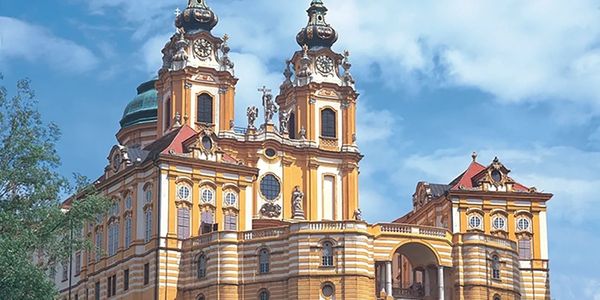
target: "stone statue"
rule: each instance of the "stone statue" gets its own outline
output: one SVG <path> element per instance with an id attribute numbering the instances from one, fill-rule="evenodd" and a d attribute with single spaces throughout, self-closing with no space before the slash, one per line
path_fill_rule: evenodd
<path id="1" fill-rule="evenodd" d="M 288 124 L 290 116 L 290 115 L 289 111 L 280 110 L 279 114 L 280 128 L 280 132 L 284 134 L 287 134 L 288 132 Z"/>
<path id="2" fill-rule="evenodd" d="M 220 49 L 222 53 L 222 57 L 219 62 L 220 64 L 220 70 L 223 71 L 229 71 L 233 74 L 234 63 L 231 60 L 228 55 L 231 49 L 228 45 L 229 36 L 226 33 L 223 38 L 223 42 L 220 47 Z"/>
<path id="3" fill-rule="evenodd" d="M 278 110 L 273 100 L 273 97 L 271 93 L 271 90 L 266 88 L 264 85 L 262 88 L 257 91 L 263 92 L 262 100 L 262 104 L 264 109 L 264 112 L 265 124 L 272 124 L 272 121 L 274 114 L 278 112 Z"/>
<path id="4" fill-rule="evenodd" d="M 300 139 L 305 140 L 306 138 L 306 130 L 304 126 L 302 126 L 299 133 L 300 135 Z"/>
<path id="5" fill-rule="evenodd" d="M 247 108 L 248 127 L 248 129 L 254 130 L 256 128 L 254 124 L 255 121 L 258 115 L 258 108 L 254 107 L 256 106 L 252 106 Z"/>
<path id="6" fill-rule="evenodd" d="M 354 216 L 355 220 L 359 221 L 363 221 L 362 214 L 362 212 L 360 208 L 357 208 L 354 213 Z"/>
<path id="7" fill-rule="evenodd" d="M 292 194 L 293 218 L 296 219 L 304 220 L 305 219 L 305 215 L 303 209 L 303 203 L 304 193 L 301 191 L 299 186 L 296 186 L 294 189 Z"/>

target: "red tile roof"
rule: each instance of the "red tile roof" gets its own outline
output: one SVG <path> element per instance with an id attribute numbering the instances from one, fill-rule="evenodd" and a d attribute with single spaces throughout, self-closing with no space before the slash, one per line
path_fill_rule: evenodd
<path id="1" fill-rule="evenodd" d="M 466 171 L 465 171 L 450 183 L 451 187 L 451 190 L 459 190 L 461 187 L 466 188 L 473 188 L 473 183 L 472 178 L 479 173 L 487 168 L 480 164 L 475 161 L 473 161 L 469 166 Z"/>

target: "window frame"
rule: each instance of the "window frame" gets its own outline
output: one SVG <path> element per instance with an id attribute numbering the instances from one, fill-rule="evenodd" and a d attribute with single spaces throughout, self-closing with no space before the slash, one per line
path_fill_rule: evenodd
<path id="1" fill-rule="evenodd" d="M 207 93 L 202 93 L 197 96 L 196 101 L 196 122 L 204 124 L 214 124 L 214 98 Z"/>
<path id="2" fill-rule="evenodd" d="M 326 138 L 333 139 L 337 139 L 337 112 L 333 108 L 328 107 L 321 109 L 321 120 L 320 118 L 321 125 L 321 137 Z"/>
<path id="3" fill-rule="evenodd" d="M 190 234 L 191 210 L 188 206 L 184 205 L 183 205 L 177 208 L 177 235 L 178 239 L 186 239 L 190 238 Z"/>
<path id="4" fill-rule="evenodd" d="M 271 254 L 268 248 L 261 248 L 259 251 L 258 255 L 259 267 L 259 273 L 262 274 L 268 274 L 270 271 L 270 266 Z"/>
<path id="5" fill-rule="evenodd" d="M 335 265 L 334 259 L 335 255 L 334 245 L 333 242 L 329 241 L 325 241 L 320 245 L 322 246 L 321 253 L 321 267 L 334 267 Z"/>
<path id="6" fill-rule="evenodd" d="M 207 261 L 208 261 L 207 257 L 204 253 L 200 253 L 197 258 L 196 261 L 196 278 L 198 279 L 202 279 L 206 278 L 207 274 Z"/>

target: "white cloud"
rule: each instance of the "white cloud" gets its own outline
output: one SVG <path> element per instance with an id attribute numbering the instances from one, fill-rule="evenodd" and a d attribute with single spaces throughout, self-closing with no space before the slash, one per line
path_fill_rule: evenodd
<path id="1" fill-rule="evenodd" d="M 578 223 L 589 220 L 594 220 L 600 212 L 600 200 L 597 196 L 597 188 L 600 184 L 600 152 L 586 152 L 570 147 L 534 147 L 530 149 L 515 149 L 489 148 L 480 152 L 479 161 L 484 165 L 488 164 L 495 155 L 501 155 L 500 159 L 506 166 L 514 171 L 511 175 L 517 181 L 528 186 L 535 186 L 541 191 L 553 193 L 554 197 L 549 203 L 550 210 L 552 215 L 569 222 Z M 468 163 L 468 149 L 447 149 L 424 155 L 413 155 L 407 158 L 400 173 L 418 172 L 427 181 L 445 183 L 449 182 L 466 168 Z"/>
<path id="2" fill-rule="evenodd" d="M 88 49 L 72 41 L 54 36 L 53 34 L 41 27 L 37 26 L 12 18 L 0 16 L 0 61 L 12 59 L 23 59 L 33 63 L 43 62 L 51 66 L 56 69 L 73 72 L 83 72 L 91 70 L 97 65 L 98 61 L 97 57 Z"/>
<path id="3" fill-rule="evenodd" d="M 600 10 L 594 0 L 562 1 L 478 1 L 459 0 L 440 2 L 419 1 L 413 2 L 389 0 L 367 2 L 356 0 L 330 0 L 325 3 L 330 9 L 328 21 L 339 31 L 340 39 L 335 49 L 351 49 L 357 75 L 374 80 L 382 80 L 389 87 L 418 87 L 420 83 L 474 87 L 494 95 L 500 100 L 511 102 L 553 100 L 563 100 L 593 107 L 600 113 L 600 37 Z M 249 5 L 244 1 L 208 2 L 222 19 L 214 32 L 228 32 L 232 37 L 231 43 L 235 51 L 253 54 L 265 61 L 289 57 L 298 47 L 295 43 L 295 34 L 306 22 L 305 10 L 310 1 L 295 1 L 281 5 L 273 5 L 272 1 L 258 0 Z M 156 30 L 172 26 L 172 7 L 186 5 L 184 0 L 170 0 L 152 1 L 141 6 L 136 2 L 121 0 L 91 0 L 88 4 L 93 11 L 102 12 L 109 8 L 118 7 L 127 21 L 139 25 L 136 36 L 142 37 Z M 372 64 L 380 65 L 380 74 L 373 74 Z"/>

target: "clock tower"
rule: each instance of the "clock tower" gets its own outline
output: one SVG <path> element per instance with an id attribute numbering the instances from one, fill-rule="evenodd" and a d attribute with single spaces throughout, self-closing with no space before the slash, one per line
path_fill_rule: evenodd
<path id="1" fill-rule="evenodd" d="M 223 131 L 231 130 L 234 118 L 234 97 L 237 80 L 234 76 L 233 63 L 229 57 L 230 48 L 227 43 L 228 37 L 218 38 L 210 32 L 218 24 L 218 18 L 203 0 L 189 0 L 187 8 L 182 12 L 177 11 L 177 15 L 175 23 L 177 30 L 162 50 L 163 56 L 163 65 L 159 72 L 159 78 L 156 84 L 158 92 L 158 111 L 157 132 L 160 137 L 177 128 L 186 125 L 196 130 L 209 130 L 217 133 Z"/>
<path id="2" fill-rule="evenodd" d="M 358 96 L 350 70 L 349 52 L 337 53 L 331 48 L 338 38 L 336 31 L 326 21 L 327 9 L 321 0 L 313 0 L 307 12 L 309 18 L 308 23 L 297 35 L 297 42 L 301 48 L 293 54 L 284 71 L 285 79 L 281 86 L 276 101 L 280 108 L 280 118 L 287 118 L 287 128 L 284 128 L 290 139 L 298 139 L 319 150 L 309 160 L 310 171 L 306 178 L 313 178 L 316 183 L 311 189 L 313 193 L 312 198 L 322 202 L 317 211 L 308 211 L 315 219 L 351 219 L 358 206 L 358 164 L 361 158 L 356 142 L 356 104 Z M 339 197 L 342 203 L 334 205 L 333 211 L 327 207 L 329 190 L 341 190 Z M 343 211 L 337 210 L 341 206 Z"/>

